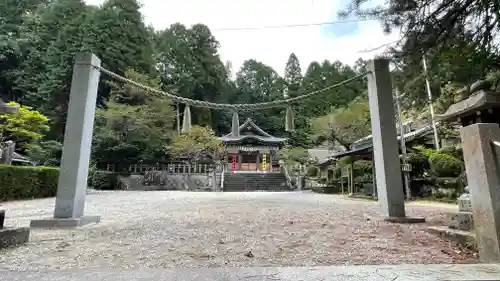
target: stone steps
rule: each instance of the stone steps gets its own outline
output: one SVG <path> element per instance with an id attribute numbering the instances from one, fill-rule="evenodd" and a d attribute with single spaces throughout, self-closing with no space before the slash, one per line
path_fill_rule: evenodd
<path id="1" fill-rule="evenodd" d="M 287 186 L 285 174 L 281 173 L 224 173 L 224 184 L 223 191 L 288 191 L 291 189 Z"/>

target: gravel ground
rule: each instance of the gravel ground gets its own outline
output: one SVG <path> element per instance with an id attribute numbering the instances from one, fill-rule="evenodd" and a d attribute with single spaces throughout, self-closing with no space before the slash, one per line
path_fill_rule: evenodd
<path id="1" fill-rule="evenodd" d="M 417 225 L 400 225 L 365 219 L 365 214 L 377 215 L 379 210 L 376 202 L 344 199 L 340 196 L 324 195 L 305 192 L 275 193 L 260 192 L 248 193 L 210 193 L 194 192 L 140 191 L 122 192 L 99 192 L 87 196 L 86 214 L 91 215 L 102 215 L 102 223 L 71 230 L 32 230 L 29 245 L 0 251 L 0 269 L 27 270 L 93 267 L 128 268 L 140 266 L 173 268 L 178 267 L 213 267 L 230 266 L 235 267 L 304 266 L 371 264 L 438 263 L 470 262 L 475 260 L 471 254 L 461 251 L 454 245 L 424 231 L 429 224 L 444 224 L 443 211 L 451 210 L 438 204 L 410 204 L 407 208 L 408 215 L 425 216 L 429 223 Z M 52 216 L 54 199 L 37 200 L 2 203 L 2 208 L 7 209 L 6 226 L 28 226 L 31 219 Z"/>

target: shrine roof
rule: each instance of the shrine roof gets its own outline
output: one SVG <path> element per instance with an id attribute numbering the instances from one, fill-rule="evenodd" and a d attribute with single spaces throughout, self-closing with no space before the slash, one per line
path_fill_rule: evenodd
<path id="1" fill-rule="evenodd" d="M 239 126 L 239 136 L 234 136 L 230 133 L 218 138 L 223 142 L 241 142 L 247 140 L 252 139 L 264 142 L 273 143 L 281 143 L 287 140 L 284 138 L 275 137 L 266 132 L 254 123 L 252 119 L 248 118 L 243 124 Z"/>

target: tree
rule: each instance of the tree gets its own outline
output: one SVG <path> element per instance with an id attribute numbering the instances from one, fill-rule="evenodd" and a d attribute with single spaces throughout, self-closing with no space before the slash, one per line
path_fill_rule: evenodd
<path id="1" fill-rule="evenodd" d="M 143 17 L 140 11 L 141 6 L 137 0 L 106 0 L 100 9 L 93 10 L 92 18 L 95 23 L 93 27 L 95 31 L 96 41 L 96 52 L 103 60 L 103 66 L 119 74 L 123 74 L 128 69 L 134 69 L 142 73 L 148 74 L 152 73 L 154 64 L 153 51 L 153 43 L 151 40 L 150 32 L 143 21 Z"/>
<path id="2" fill-rule="evenodd" d="M 286 85 L 286 93 L 288 97 L 293 97 L 297 96 L 301 86 L 302 76 L 300 64 L 298 59 L 294 53 L 290 54 L 290 55 L 285 68 L 284 77 Z"/>
<path id="3" fill-rule="evenodd" d="M 303 102 L 304 106 L 304 110 L 301 114 L 311 117 L 315 117 L 322 116 L 330 112 L 332 107 L 344 106 L 365 92 L 367 88 L 366 83 L 363 79 L 359 79 L 341 87 L 335 88 L 331 90 L 312 97 Z M 303 79 L 302 88 L 304 92 L 309 92 L 321 90 L 328 87 L 359 74 L 350 67 L 338 61 L 332 63 L 326 60 L 321 63 L 316 62 L 312 62 L 309 66 Z"/>
<path id="4" fill-rule="evenodd" d="M 285 82 L 283 78 L 271 67 L 262 63 L 252 59 L 244 62 L 242 68 L 237 72 L 236 79 L 237 93 L 234 99 L 230 103 L 254 103 L 269 102 L 275 100 L 284 99 Z M 273 135 L 277 135 L 284 132 L 285 112 L 283 108 L 273 108 L 269 109 L 263 109 L 255 111 L 242 113 L 243 118 L 251 118 L 264 130 Z"/>
<path id="5" fill-rule="evenodd" d="M 291 168 L 296 164 L 307 164 L 309 161 L 309 154 L 307 150 L 307 149 L 302 148 L 298 147 L 286 147 L 281 149 L 280 149 L 277 154 L 277 159 L 279 160 L 283 160 L 285 165 L 289 168 Z"/>
<path id="6" fill-rule="evenodd" d="M 110 100 L 106 105 L 107 109 L 100 109 L 96 111 L 96 117 L 92 150 L 93 160 L 99 165 L 110 164 L 114 163 L 123 165 L 141 162 L 154 162 L 164 160 L 164 146 L 170 142 L 174 134 L 173 123 L 175 116 L 170 100 L 128 85 L 111 83 L 111 95 Z M 159 88 L 159 80 L 132 70 L 126 70 L 124 75 L 128 78 L 153 88 Z"/>
<path id="7" fill-rule="evenodd" d="M 194 126 L 187 131 L 187 133 L 176 135 L 173 139 L 171 144 L 166 147 L 166 152 L 170 155 L 178 159 L 185 159 L 190 163 L 194 163 L 207 158 L 214 160 L 221 157 L 224 152 L 224 145 L 215 135 L 211 128 L 200 126 Z"/>
<path id="8" fill-rule="evenodd" d="M 493 0 L 476 1 L 472 0 L 459 0 L 447 1 L 433 0 L 429 1 L 415 0 L 400 0 L 390 1 L 388 5 L 382 5 L 366 8 L 369 2 L 368 0 L 351 0 L 349 5 L 339 15 L 345 18 L 354 15 L 360 18 L 372 18 L 380 20 L 385 31 L 389 32 L 394 29 L 401 30 L 409 46 L 408 51 L 422 54 L 436 47 L 446 47 L 449 39 L 455 36 L 457 28 L 463 28 L 472 35 L 471 39 L 474 45 L 489 51 L 498 47 L 498 36 L 500 29 L 500 2 Z"/>
<path id="9" fill-rule="evenodd" d="M 17 146 L 23 149 L 27 148 L 27 144 L 40 139 L 45 135 L 43 134 L 49 130 L 49 119 L 38 111 L 26 106 L 21 106 L 17 103 L 11 101 L 8 105 L 13 105 L 20 106 L 18 111 L 14 113 L 0 114 L 0 118 L 3 122 L 0 122 L 0 130 L 3 141 L 11 140 L 17 144 Z"/>
<path id="10" fill-rule="evenodd" d="M 316 118 L 313 122 L 313 126 L 323 138 L 334 144 L 340 144 L 346 150 L 350 150 L 353 142 L 370 134 L 371 128 L 370 109 L 367 101 L 357 100 L 349 104 L 349 106 L 335 109 L 331 114 Z"/>
<path id="11" fill-rule="evenodd" d="M 206 25 L 198 24 L 188 28 L 178 22 L 165 30 L 158 32 L 156 36 L 156 48 L 157 66 L 164 89 L 172 91 L 181 96 L 194 99 L 215 102 L 225 100 L 224 96 L 228 89 L 228 72 L 218 53 L 218 48 L 219 44 Z M 227 130 L 228 126 L 220 124 L 223 119 L 223 113 L 217 112 L 202 108 L 193 108 L 191 112 L 193 124 L 204 125 L 210 126 L 218 132 Z"/>
<path id="12" fill-rule="evenodd" d="M 448 46 L 441 48 L 441 50 L 432 50 L 427 53 L 428 75 L 434 99 L 441 99 L 450 94 L 445 92 L 453 88 L 453 92 L 457 92 L 461 88 L 469 86 L 474 82 L 485 77 L 488 73 L 497 69 L 500 64 L 500 56 L 495 53 L 489 53 L 475 47 L 473 43 L 470 35 L 464 34 L 449 39 Z M 393 72 L 395 84 L 402 92 L 407 93 L 406 100 L 403 100 L 403 108 L 413 107 L 419 109 L 428 104 L 428 96 L 425 85 L 425 80 L 426 76 L 422 67 L 422 58 L 420 54 L 410 55 L 406 49 L 411 47 L 405 44 L 401 50 L 392 50 L 395 59 L 393 61 L 397 69 Z"/>
<path id="13" fill-rule="evenodd" d="M 0 25 L 0 54 L 0 92 L 4 100 L 13 100 L 18 101 L 24 93 L 16 87 L 16 71 L 25 58 L 26 51 L 26 43 L 21 40 L 23 29 L 23 25 L 28 17 L 29 18 L 40 4 L 48 2 L 43 0 L 4 0 L 0 2 L 0 17 L 2 21 Z"/>
<path id="14" fill-rule="evenodd" d="M 26 151 L 27 154 L 30 159 L 35 162 L 39 165 L 59 167 L 62 155 L 62 144 L 56 141 L 50 140 L 48 141 L 39 141 L 34 143 L 28 144 Z"/>

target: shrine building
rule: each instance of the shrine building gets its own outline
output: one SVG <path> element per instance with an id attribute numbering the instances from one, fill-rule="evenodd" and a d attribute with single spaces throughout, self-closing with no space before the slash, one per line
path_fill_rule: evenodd
<path id="1" fill-rule="evenodd" d="M 256 125 L 249 117 L 238 129 L 235 135 L 236 130 L 219 138 L 225 145 L 227 149 L 227 155 L 225 171 L 232 172 L 279 172 L 279 166 L 275 158 L 276 152 L 286 143 L 286 138 L 275 137 L 269 134 Z"/>

